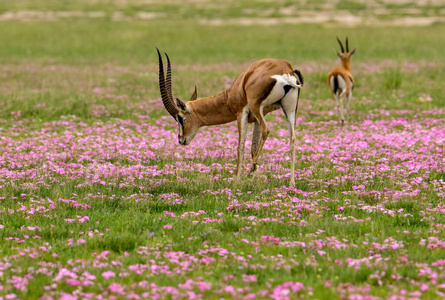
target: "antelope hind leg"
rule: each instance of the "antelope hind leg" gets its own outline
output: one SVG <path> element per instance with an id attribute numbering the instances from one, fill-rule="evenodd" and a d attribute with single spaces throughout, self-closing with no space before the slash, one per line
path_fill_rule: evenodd
<path id="1" fill-rule="evenodd" d="M 286 118 L 288 124 L 289 132 L 289 147 L 291 154 L 291 163 L 290 180 L 289 185 L 294 187 L 295 183 L 295 166 L 296 158 L 295 142 L 296 140 L 295 135 L 295 131 L 296 113 L 298 102 L 298 96 L 296 90 L 292 90 L 281 100 L 281 106 Z"/>

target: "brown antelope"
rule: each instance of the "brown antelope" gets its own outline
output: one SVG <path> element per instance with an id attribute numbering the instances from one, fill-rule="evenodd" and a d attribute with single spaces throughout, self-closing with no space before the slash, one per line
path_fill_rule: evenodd
<path id="1" fill-rule="evenodd" d="M 177 121 L 179 129 L 178 140 L 180 145 L 188 145 L 196 135 L 200 127 L 223 124 L 237 120 L 239 138 L 236 175 L 235 180 L 239 180 L 243 162 L 247 129 L 247 123 L 254 123 L 251 152 L 252 162 L 251 172 L 256 170 L 258 158 L 270 131 L 263 116 L 270 112 L 282 108 L 286 117 L 289 128 L 290 140 L 290 148 L 292 159 L 290 179 L 290 186 L 295 184 L 295 126 L 300 90 L 303 85 L 303 76 L 298 70 L 294 70 L 289 62 L 271 58 L 259 60 L 253 63 L 235 79 L 230 88 L 216 95 L 196 100 L 196 89 L 190 101 L 186 103 L 179 99 L 174 100 L 172 95 L 171 68 L 169 57 L 166 53 L 167 63 L 167 73 L 165 78 L 162 56 L 157 48 L 159 63 L 159 85 L 163 103 L 167 112 Z"/>
<path id="2" fill-rule="evenodd" d="M 340 45 L 341 49 L 341 53 L 337 52 L 337 54 L 341 60 L 341 66 L 334 67 L 328 74 L 328 81 L 332 95 L 336 101 L 340 119 L 343 126 L 345 119 L 345 117 L 348 118 L 350 100 L 352 96 L 352 92 L 354 85 L 354 79 L 351 73 L 351 61 L 350 63 L 351 56 L 355 53 L 356 49 L 355 47 L 350 53 L 349 50 L 348 39 L 346 36 L 346 52 L 338 36 L 337 40 Z M 346 98 L 346 103 L 343 102 Z"/>

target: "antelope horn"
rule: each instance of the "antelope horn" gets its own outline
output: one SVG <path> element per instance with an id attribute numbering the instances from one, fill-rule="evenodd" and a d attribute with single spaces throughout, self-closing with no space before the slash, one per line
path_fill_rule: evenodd
<path id="1" fill-rule="evenodd" d="M 337 36 L 337 40 L 340 45 L 342 52 L 343 54 L 345 52 L 344 49 L 343 45 L 338 37 Z"/>
<path id="2" fill-rule="evenodd" d="M 174 104 L 172 93 L 172 79 L 171 70 L 171 66 L 169 58 L 169 57 L 166 52 L 165 55 L 167 59 L 167 67 L 166 84 L 166 88 L 169 98 Z"/>
<path id="3" fill-rule="evenodd" d="M 348 41 L 348 37 L 346 37 L 346 52 L 350 53 L 349 52 L 349 46 Z"/>
<path id="4" fill-rule="evenodd" d="M 175 104 L 173 100 L 171 88 L 171 68 L 169 59 L 166 53 L 167 58 L 168 62 L 167 71 L 167 83 L 164 75 L 164 71 L 162 58 L 158 48 L 156 48 L 157 50 L 159 61 L 159 85 L 163 104 L 165 108 L 172 117 L 176 119 L 176 117 L 179 111 Z"/>

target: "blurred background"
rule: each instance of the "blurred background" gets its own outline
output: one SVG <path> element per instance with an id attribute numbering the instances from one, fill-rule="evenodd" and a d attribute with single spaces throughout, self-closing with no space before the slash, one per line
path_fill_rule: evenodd
<path id="1" fill-rule="evenodd" d="M 349 38 L 351 48 L 358 47 L 352 61 L 352 69 L 357 81 L 354 94 L 356 117 L 360 119 L 360 112 L 381 108 L 393 109 L 442 106 L 444 57 L 445 40 L 441 38 L 445 28 L 445 1 L 434 0 L 416 1 L 392 0 L 367 1 L 357 0 L 339 1 L 269 0 L 222 1 L 208 0 L 17 0 L 0 2 L 0 69 L 0 100 L 2 104 L 0 116 L 4 118 L 16 117 L 19 110 L 21 116 L 38 120 L 56 119 L 69 115 L 84 119 L 116 117 L 123 118 L 158 117 L 164 113 L 160 111 L 157 81 L 157 60 L 155 47 L 169 54 L 173 64 L 174 94 L 187 100 L 197 84 L 200 97 L 216 93 L 229 86 L 232 80 L 254 60 L 267 57 L 287 59 L 305 75 L 307 84 L 302 95 L 306 102 L 302 112 L 315 120 L 335 118 L 327 112 L 334 106 L 326 82 L 327 71 L 338 63 L 336 52 L 340 50 L 335 37 Z"/>

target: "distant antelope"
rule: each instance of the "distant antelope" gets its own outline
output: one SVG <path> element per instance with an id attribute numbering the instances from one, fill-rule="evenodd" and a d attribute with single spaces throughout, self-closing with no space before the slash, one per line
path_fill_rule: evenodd
<path id="1" fill-rule="evenodd" d="M 178 140 L 180 145 L 188 145 L 196 135 L 200 127 L 223 124 L 237 120 L 239 139 L 237 158 L 236 180 L 239 180 L 243 162 L 247 128 L 247 123 L 254 123 L 251 153 L 252 157 L 252 165 L 250 172 L 256 171 L 258 157 L 268 136 L 269 132 L 264 116 L 270 112 L 282 108 L 286 117 L 289 128 L 290 140 L 290 148 L 292 159 L 290 179 L 290 185 L 294 185 L 295 157 L 295 126 L 300 90 L 303 85 L 303 76 L 298 70 L 294 70 L 289 62 L 271 58 L 259 60 L 253 63 L 235 79 L 230 88 L 216 95 L 196 100 L 197 96 L 196 89 L 190 101 L 186 103 L 177 98 L 175 101 L 172 95 L 171 68 L 169 57 L 166 53 L 167 63 L 167 73 L 165 78 L 162 57 L 157 48 L 159 63 L 159 85 L 163 103 L 167 111 L 178 123 L 179 131 Z"/>
<path id="2" fill-rule="evenodd" d="M 340 45 L 341 49 L 341 53 L 337 52 L 337 54 L 341 60 L 341 66 L 334 67 L 328 74 L 328 81 L 332 95 L 336 101 L 340 119 L 343 126 L 345 119 L 345 117 L 348 118 L 350 100 L 352 96 L 352 92 L 354 85 L 354 79 L 351 73 L 351 61 L 350 63 L 351 56 L 355 53 L 356 49 L 355 47 L 350 53 L 349 50 L 348 39 L 346 36 L 346 52 L 344 49 L 343 45 L 337 36 L 337 40 Z M 346 97 L 346 103 L 343 102 Z"/>

